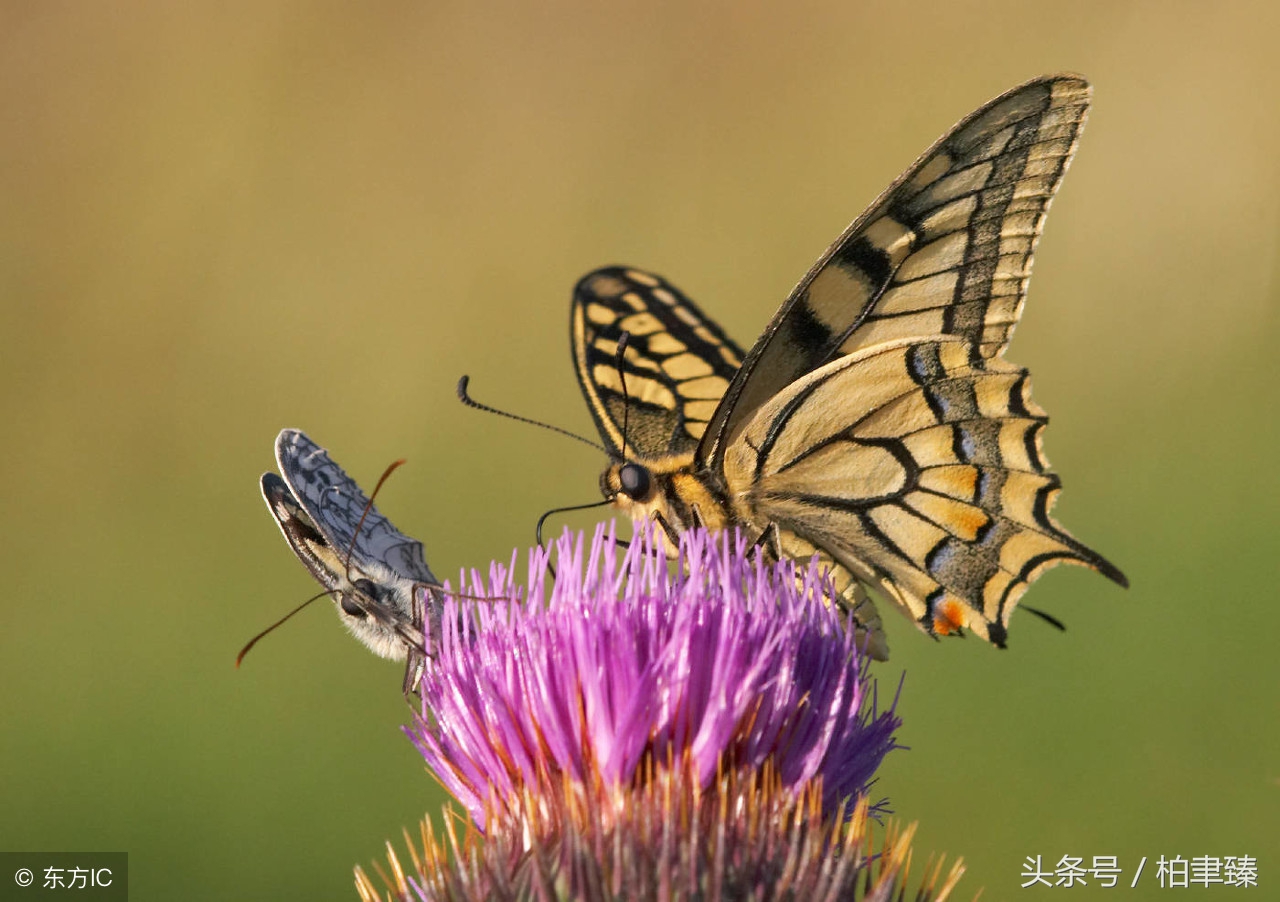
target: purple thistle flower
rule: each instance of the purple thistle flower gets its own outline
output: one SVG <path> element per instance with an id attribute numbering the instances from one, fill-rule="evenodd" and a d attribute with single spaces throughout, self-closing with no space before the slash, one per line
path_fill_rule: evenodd
<path id="1" fill-rule="evenodd" d="M 769 763 L 784 788 L 793 792 L 820 779 L 822 811 L 847 816 L 858 796 L 865 794 L 900 722 L 892 710 L 878 712 L 864 663 L 834 604 L 832 587 L 815 563 L 798 571 L 791 561 L 766 566 L 742 538 L 691 530 L 682 537 L 674 576 L 652 532 L 640 532 L 619 563 L 614 535 L 599 528 L 588 552 L 567 533 L 558 543 L 559 574 L 544 601 L 548 553 L 532 552 L 526 592 L 514 583 L 512 567 L 493 566 L 486 582 L 476 573 L 459 592 L 480 597 L 523 599 L 520 603 L 471 604 L 476 618 L 459 617 L 455 601 L 447 602 L 438 649 L 421 682 L 423 712 L 408 733 L 442 783 L 483 827 L 489 809 L 517 798 L 522 789 L 556 791 L 560 782 L 616 788 L 630 784 L 646 757 L 660 765 L 687 759 L 694 779 L 705 790 L 725 771 L 758 770 Z"/>
<path id="2" fill-rule="evenodd" d="M 442 839 L 425 819 L 419 844 L 406 836 L 413 866 L 408 874 L 389 845 L 384 897 L 361 868 L 355 870 L 361 899 L 418 900 L 777 899 L 851 899 L 884 902 L 905 892 L 913 829 L 887 831 L 880 852 L 873 856 L 867 791 L 900 723 L 892 708 L 880 711 L 862 658 L 834 603 L 834 588 L 817 565 L 763 564 L 741 536 L 686 532 L 673 569 L 653 531 L 639 533 L 620 561 L 613 532 L 600 528 L 585 554 L 583 537 L 566 535 L 557 543 L 559 574 L 547 589 L 548 552 L 531 553 L 526 590 L 513 579 L 515 566 L 492 565 L 487 581 L 474 572 L 447 606 L 420 684 L 422 711 L 406 731 L 439 779 L 471 815 L 462 837 L 448 817 Z M 958 861 L 944 878 L 940 858 L 914 896 L 922 902 L 943 902 L 964 871 Z"/>

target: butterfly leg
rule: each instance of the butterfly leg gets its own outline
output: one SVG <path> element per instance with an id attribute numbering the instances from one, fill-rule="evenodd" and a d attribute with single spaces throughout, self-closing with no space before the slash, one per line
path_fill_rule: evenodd
<path id="1" fill-rule="evenodd" d="M 661 512 L 655 511 L 652 515 L 652 519 L 661 527 L 669 545 L 669 554 L 674 555 L 675 551 L 679 546 L 679 534 L 664 516 Z"/>
<path id="2" fill-rule="evenodd" d="M 405 674 L 403 680 L 402 691 L 406 701 L 412 704 L 417 693 L 424 669 L 424 662 L 422 656 L 416 649 L 411 649 L 407 657 Z"/>
<path id="3" fill-rule="evenodd" d="M 411 635 L 405 635 L 402 627 L 400 631 L 407 645 L 406 666 L 402 689 L 405 699 L 411 702 L 411 697 L 416 695 L 425 667 L 425 662 L 429 654 L 427 646 L 426 626 L 427 620 L 427 598 L 433 598 L 431 586 L 425 583 L 415 583 L 410 590 L 411 619 Z"/>
<path id="4" fill-rule="evenodd" d="M 771 557 L 767 560 L 772 563 L 781 560 L 783 556 L 780 533 L 776 523 L 771 521 L 752 544 L 751 550 L 768 551 Z"/>

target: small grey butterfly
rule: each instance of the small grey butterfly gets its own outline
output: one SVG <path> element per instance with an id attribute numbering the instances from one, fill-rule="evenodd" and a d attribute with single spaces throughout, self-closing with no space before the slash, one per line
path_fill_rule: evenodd
<path id="1" fill-rule="evenodd" d="M 425 562 L 422 543 L 401 533 L 369 500 L 359 486 L 322 449 L 298 429 L 284 429 L 276 439 L 275 452 L 282 477 L 268 471 L 261 477 L 261 489 L 268 507 L 290 547 L 315 578 L 332 596 L 339 615 L 349 631 L 379 656 L 406 661 L 405 693 L 415 690 L 424 660 L 423 626 L 428 617 L 434 635 L 438 635 L 443 597 L 440 585 Z"/>

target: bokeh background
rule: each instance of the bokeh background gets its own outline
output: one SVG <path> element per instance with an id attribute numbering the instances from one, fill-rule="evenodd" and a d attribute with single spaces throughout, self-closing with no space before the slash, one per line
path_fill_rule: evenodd
<path id="1" fill-rule="evenodd" d="M 1280 728 L 1275 613 L 1280 523 L 1277 251 L 1280 244 L 1280 74 L 1275 45 L 1280 9 L 1271 3 L 706 3 L 466 2 L 0 3 L 0 570 L 4 575 L 0 675 L 0 849 L 129 851 L 134 899 L 354 898 L 350 874 L 443 797 L 397 728 L 406 718 L 398 667 L 367 655 L 319 604 L 260 645 L 237 673 L 231 662 L 243 642 L 316 588 L 279 537 L 256 491 L 281 426 L 303 427 L 368 487 L 393 458 L 408 457 L 379 502 L 445 576 L 527 545 L 544 508 L 594 500 L 600 457 L 568 440 L 461 408 L 452 391 L 465 372 L 478 398 L 590 433 L 567 353 L 568 290 L 588 268 L 623 261 L 667 274 L 746 345 L 826 244 L 952 121 L 1033 75 L 1070 68 L 1095 82 L 1095 106 L 1076 162 L 1049 220 L 1025 317 L 1008 356 L 1034 370 L 1037 400 L 1054 415 L 1046 449 L 1066 483 L 1058 518 L 1129 573 L 1130 592 L 1074 567 L 1052 572 L 1027 599 L 1068 622 L 1064 635 L 1021 613 L 1005 653 L 975 641 L 932 643 L 889 614 L 894 660 L 878 672 L 890 695 L 904 670 L 902 741 L 879 785 L 903 819 L 920 821 L 917 847 L 966 857 L 965 898 L 1096 898 L 1102 889 L 1019 890 L 1025 857 L 1118 855 L 1127 881 L 1142 855 L 1151 858 L 1135 899 L 1164 898 L 1153 879 L 1157 856 L 1256 855 L 1264 898 L 1280 880 Z"/>

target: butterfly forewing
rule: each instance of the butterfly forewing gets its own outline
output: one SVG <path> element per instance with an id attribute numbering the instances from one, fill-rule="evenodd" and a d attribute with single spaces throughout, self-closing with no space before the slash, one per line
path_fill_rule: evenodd
<path id="1" fill-rule="evenodd" d="M 1082 78 L 1064 75 L 1035 80 L 1008 92 L 968 116 L 927 151 L 840 236 L 798 284 L 748 355 L 711 422 L 698 452 L 700 462 L 717 467 L 725 444 L 763 403 L 794 380 L 837 357 L 885 340 L 951 334 L 971 341 L 975 353 L 989 359 L 1001 354 L 1021 313 L 1035 245 L 1049 205 L 1074 152 L 1088 108 L 1090 88 Z"/>
<path id="2" fill-rule="evenodd" d="M 436 580 L 426 564 L 422 544 L 400 532 L 370 501 L 357 484 L 317 445 L 299 430 L 285 429 L 277 437 L 276 456 L 281 472 L 294 495 L 320 528 L 327 540 L 343 555 L 350 554 L 350 560 L 361 570 L 370 562 L 380 562 L 392 568 L 399 576 L 426 584 L 435 584 Z"/>
<path id="3" fill-rule="evenodd" d="M 623 457 L 623 425 L 625 419 L 627 452 L 645 459 L 693 452 L 740 363 L 744 353 L 680 291 L 655 275 L 621 267 L 607 267 L 591 272 L 576 285 L 571 314 L 571 336 L 576 370 L 592 414 L 612 456 Z M 618 343 L 624 330 L 629 338 L 620 369 L 617 357 Z"/>

